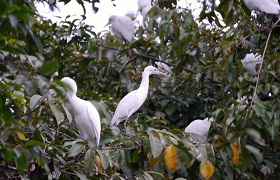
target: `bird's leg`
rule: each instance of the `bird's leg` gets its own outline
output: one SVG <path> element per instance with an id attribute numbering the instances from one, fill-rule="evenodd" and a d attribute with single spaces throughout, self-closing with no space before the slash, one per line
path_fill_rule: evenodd
<path id="1" fill-rule="evenodd" d="M 124 132 L 122 130 L 119 123 L 118 125 L 117 125 L 117 126 L 119 129 L 122 135 L 123 136 L 124 136 Z"/>
<path id="2" fill-rule="evenodd" d="M 127 134 L 127 124 L 126 126 L 128 119 L 129 118 L 127 118 L 124 123 L 125 134 Z"/>

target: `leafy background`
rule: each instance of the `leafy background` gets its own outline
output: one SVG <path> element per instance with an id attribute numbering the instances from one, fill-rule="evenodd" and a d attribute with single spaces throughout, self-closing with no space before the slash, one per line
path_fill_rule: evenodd
<path id="1" fill-rule="evenodd" d="M 14 1 L 0 0 L 0 114 L 0 177 L 12 179 L 24 178 L 33 179 L 163 179 L 206 179 L 212 176 L 213 179 L 279 179 L 280 149 L 279 124 L 280 107 L 279 98 L 279 30 L 276 26 L 268 39 L 271 27 L 277 20 L 276 16 L 260 13 L 251 14 L 241 0 L 221 0 L 218 6 L 201 1 L 203 8 L 198 20 L 194 18 L 190 9 L 175 9 L 176 0 L 160 1 L 150 11 L 148 17 L 135 33 L 135 41 L 131 44 L 124 44 L 109 33 L 105 34 L 95 33 L 90 26 L 83 23 L 84 17 L 72 21 L 64 20 L 59 23 L 54 23 L 39 16 L 33 1 Z M 74 125 L 71 110 L 61 91 L 60 79 L 66 76 L 73 78 L 78 83 L 78 96 L 91 101 L 98 109 L 102 122 L 101 142 L 99 149 L 89 149 L 86 142 L 78 139 L 78 132 Z M 141 73 L 146 66 L 155 63 L 159 58 L 172 67 L 173 75 L 168 78 L 151 77 L 149 92 L 146 102 L 130 119 L 128 124 L 130 132 L 124 137 L 119 136 L 114 129 L 110 128 L 109 123 L 120 99 L 130 91 L 137 88 L 141 80 Z M 243 69 L 241 59 L 249 52 L 265 54 L 257 87 L 254 78 Z M 184 128 L 195 119 L 203 119 L 212 116 L 215 122 L 211 126 L 207 143 L 198 136 L 183 133 Z M 126 49 L 134 48 L 136 53 L 132 56 L 127 56 Z M 272 173 L 264 174 L 259 170 L 265 165 Z M 97 1 L 91 1 L 94 11 L 99 10 L 95 6 Z M 245 102 L 236 101 L 244 96 L 248 97 Z M 57 1 L 48 1 L 53 9 Z M 198 159 L 200 150 L 204 159 Z M 252 98 L 256 90 L 256 98 Z"/>

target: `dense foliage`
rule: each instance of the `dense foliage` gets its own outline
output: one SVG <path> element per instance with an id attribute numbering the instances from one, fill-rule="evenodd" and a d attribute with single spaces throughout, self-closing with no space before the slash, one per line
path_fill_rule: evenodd
<path id="1" fill-rule="evenodd" d="M 178 178 L 193 179 L 205 178 L 222 179 L 264 179 L 265 175 L 268 179 L 280 179 L 280 144 L 279 125 L 280 121 L 279 78 L 280 69 L 279 38 L 279 30 L 275 27 L 268 39 L 271 27 L 277 20 L 275 16 L 262 13 L 251 13 L 240 0 L 222 0 L 217 6 L 201 1 L 203 9 L 198 20 L 194 18 L 191 10 L 175 8 L 172 4 L 177 1 L 158 1 L 159 5 L 152 8 L 143 22 L 136 22 L 135 41 L 131 44 L 119 42 L 111 33 L 101 34 L 95 33 L 90 26 L 83 23 L 84 17 L 72 21 L 64 20 L 59 23 L 53 23 L 48 19 L 40 17 L 32 1 L 16 1 L 0 0 L 0 137 L 0 177 L 12 179 L 20 178 L 39 179 L 105 179 L 109 178 L 124 179 L 174 179 Z M 89 149 L 87 142 L 78 139 L 79 132 L 74 125 L 73 115 L 63 93 L 60 79 L 67 76 L 73 78 L 78 84 L 78 96 L 91 101 L 99 111 L 102 122 L 101 145 L 96 149 Z M 172 75 L 167 78 L 151 77 L 149 92 L 146 102 L 130 119 L 128 123 L 129 132 L 123 136 L 116 129 L 109 126 L 110 121 L 120 99 L 129 92 L 137 88 L 141 80 L 141 72 L 148 65 L 153 64 L 158 60 L 165 62 L 172 68 Z M 214 117 L 207 141 L 197 135 L 184 133 L 184 128 L 195 119 L 203 119 L 207 117 Z M 249 52 L 265 54 L 258 77 L 254 77 L 242 68 L 241 59 Z M 127 50 L 134 48 L 134 55 L 128 57 Z M 262 166 L 272 173 L 261 173 Z"/>

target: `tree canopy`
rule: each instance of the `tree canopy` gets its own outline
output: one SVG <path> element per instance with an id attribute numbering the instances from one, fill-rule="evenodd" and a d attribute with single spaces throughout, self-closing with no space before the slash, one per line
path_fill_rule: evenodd
<path id="1" fill-rule="evenodd" d="M 96 33 L 91 26 L 84 23 L 84 15 L 72 21 L 66 19 L 56 23 L 40 16 L 33 1 L 7 0 L 0 0 L 0 168 L 0 177 L 12 179 L 24 178 L 33 179 L 185 179 L 280 179 L 280 136 L 279 132 L 280 114 L 279 82 L 280 65 L 278 17 L 274 15 L 250 11 L 241 0 L 222 0 L 218 3 L 209 3 L 214 1 L 201 0 L 202 10 L 198 18 L 194 17 L 190 9 L 176 8 L 176 0 L 158 0 L 150 10 L 142 22 L 135 21 L 136 31 L 133 43 L 124 43 L 115 38 L 112 33 Z M 62 90 L 64 86 L 59 79 L 69 76 L 77 82 L 79 97 L 90 101 L 99 111 L 102 125 L 100 147 L 89 149 L 88 142 L 79 139 L 79 132 L 75 126 L 74 117 L 65 95 Z M 130 117 L 127 126 L 129 130 L 125 135 L 119 134 L 116 128 L 110 127 L 110 122 L 117 106 L 122 97 L 139 86 L 143 69 L 150 64 L 156 66 L 157 61 L 165 63 L 173 70 L 169 77 L 151 76 L 148 96 L 142 107 Z M 196 134 L 189 134 L 184 132 L 185 127 L 195 119 L 203 119 L 211 116 L 214 121 L 211 125 L 207 140 Z M 243 68 L 241 60 L 249 53 L 262 54 L 262 62 L 256 66 L 257 75 L 251 74 Z M 91 1 L 94 11 L 98 10 L 95 4 L 100 1 Z M 56 1 L 49 1 L 50 7 L 55 8 Z M 131 56 L 128 52 L 131 48 L 134 52 Z M 77 1 L 82 5 L 84 1 Z"/>

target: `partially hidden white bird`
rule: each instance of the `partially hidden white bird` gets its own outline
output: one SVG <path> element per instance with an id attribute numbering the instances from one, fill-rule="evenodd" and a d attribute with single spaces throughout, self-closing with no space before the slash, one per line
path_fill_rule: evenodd
<path id="1" fill-rule="evenodd" d="M 212 122 L 213 122 L 213 118 L 206 118 L 202 120 L 198 119 L 193 121 L 185 128 L 185 132 L 188 133 L 193 133 L 198 134 L 202 136 L 206 139 Z"/>
<path id="2" fill-rule="evenodd" d="M 77 85 L 75 81 L 69 77 L 65 77 L 61 79 L 61 83 L 62 82 L 69 86 L 69 88 L 66 88 L 66 94 L 69 101 L 72 106 L 74 113 L 74 118 L 78 129 L 80 133 L 80 137 L 84 140 L 88 141 L 90 147 L 98 147 L 100 139 L 101 129 L 100 117 L 98 112 L 96 108 L 88 101 L 82 99 L 76 96 L 77 90 Z"/>
<path id="3" fill-rule="evenodd" d="M 117 39 L 118 39 L 125 42 L 132 42 L 133 40 L 135 28 L 132 19 L 126 16 L 122 16 L 112 15 L 109 18 L 109 22 L 105 25 L 111 25 L 111 29 Z"/>
<path id="4" fill-rule="evenodd" d="M 156 68 L 152 66 L 147 66 L 144 70 L 142 76 L 142 80 L 140 85 L 139 88 L 127 94 L 119 103 L 117 107 L 111 122 L 110 124 L 111 126 L 115 126 L 120 125 L 118 124 L 124 120 L 125 120 L 125 124 L 126 123 L 130 116 L 140 108 L 146 99 L 147 97 L 149 85 L 149 76 L 152 74 L 161 75 L 166 76 L 166 74 L 162 72 L 161 72 Z"/>
<path id="5" fill-rule="evenodd" d="M 151 0 L 138 0 L 138 11 L 141 12 L 142 16 L 145 17 L 146 17 L 147 14 L 152 7 L 152 5 Z"/>
<path id="6" fill-rule="evenodd" d="M 258 74 L 256 70 L 256 65 L 260 63 L 261 63 L 262 59 L 262 56 L 257 54 L 251 53 L 250 54 L 246 54 L 246 56 L 241 60 L 243 68 L 251 74 L 253 75 L 257 75 Z"/>
<path id="7" fill-rule="evenodd" d="M 243 0 L 245 4 L 249 9 L 253 10 L 260 11 L 264 12 L 268 14 L 279 14 L 280 10 L 280 6 L 278 2 L 278 0 Z"/>
<path id="8" fill-rule="evenodd" d="M 155 64 L 156 64 L 158 69 L 162 72 L 164 72 L 164 73 L 172 75 L 173 73 L 172 72 L 172 68 L 169 67 L 166 63 L 158 61 L 156 61 Z"/>

